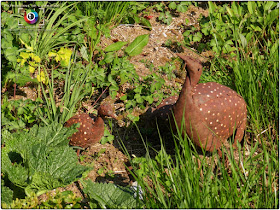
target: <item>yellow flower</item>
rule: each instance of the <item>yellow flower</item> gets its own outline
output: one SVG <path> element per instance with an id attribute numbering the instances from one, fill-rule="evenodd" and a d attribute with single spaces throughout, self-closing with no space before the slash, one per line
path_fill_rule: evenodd
<path id="1" fill-rule="evenodd" d="M 53 57 L 57 56 L 57 53 L 55 52 L 49 52 L 48 55 L 49 57 Z"/>
<path id="2" fill-rule="evenodd" d="M 33 61 L 29 61 L 29 65 L 33 67 L 37 67 L 39 65 L 37 64 Z"/>
<path id="3" fill-rule="evenodd" d="M 35 68 L 29 65 L 29 72 L 33 74 L 35 72 Z"/>
<path id="4" fill-rule="evenodd" d="M 38 63 L 42 62 L 41 61 L 40 57 L 32 53 L 30 53 L 30 57 Z"/>
<path id="5" fill-rule="evenodd" d="M 21 52 L 20 55 L 24 60 L 25 58 L 25 60 L 29 58 L 30 54 L 30 53 Z"/>
<path id="6" fill-rule="evenodd" d="M 43 82 L 44 84 L 48 84 L 48 79 L 45 75 L 44 71 L 41 71 L 40 74 L 37 75 L 37 79 L 39 82 Z"/>
<path id="7" fill-rule="evenodd" d="M 27 61 L 24 59 L 22 59 L 20 63 L 21 63 L 21 66 L 24 66 L 24 63 Z"/>

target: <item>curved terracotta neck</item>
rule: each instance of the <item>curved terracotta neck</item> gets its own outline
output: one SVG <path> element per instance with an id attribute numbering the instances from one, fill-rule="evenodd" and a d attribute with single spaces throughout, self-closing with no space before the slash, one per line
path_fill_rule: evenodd
<path id="1" fill-rule="evenodd" d="M 191 57 L 181 54 L 177 54 L 185 63 L 184 68 L 187 72 L 187 76 L 188 76 L 190 81 L 191 87 L 195 87 L 198 83 L 201 75 L 202 73 L 202 65 L 200 61 Z"/>
<path id="2" fill-rule="evenodd" d="M 176 103 L 173 107 L 173 111 L 175 120 L 179 129 L 181 128 L 181 125 L 183 117 L 186 123 L 188 121 L 190 116 L 194 110 L 194 104 L 192 98 L 192 90 L 197 84 L 200 78 L 202 71 L 202 66 L 200 62 L 199 61 L 187 56 L 180 54 L 178 54 L 179 57 L 183 59 L 185 63 L 184 68 L 186 68 L 187 72 L 186 78 L 181 91 L 178 99 Z"/>

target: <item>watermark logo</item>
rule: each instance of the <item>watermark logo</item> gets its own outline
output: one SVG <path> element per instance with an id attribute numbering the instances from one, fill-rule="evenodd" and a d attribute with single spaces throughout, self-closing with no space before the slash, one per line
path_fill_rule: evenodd
<path id="1" fill-rule="evenodd" d="M 25 11 L 24 16 L 24 20 L 29 24 L 34 24 L 38 21 L 38 17 L 39 17 L 37 12 L 36 11 L 32 9 L 27 9 L 29 10 Z"/>

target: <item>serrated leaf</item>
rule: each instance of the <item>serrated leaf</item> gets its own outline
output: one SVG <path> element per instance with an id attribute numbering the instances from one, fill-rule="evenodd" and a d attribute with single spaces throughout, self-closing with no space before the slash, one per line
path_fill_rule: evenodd
<path id="1" fill-rule="evenodd" d="M 135 38 L 135 39 L 125 50 L 126 53 L 130 56 L 135 56 L 141 53 L 144 47 L 148 44 L 149 38 L 149 34 L 143 34 L 145 35 L 141 35 Z"/>
<path id="2" fill-rule="evenodd" d="M 24 189 L 27 195 L 34 193 L 40 194 L 46 191 L 57 187 L 64 186 L 80 178 L 84 172 L 90 168 L 78 164 L 77 156 L 73 149 L 68 146 L 69 136 L 76 132 L 75 126 L 71 126 L 70 128 L 61 128 L 58 123 L 54 123 L 44 127 L 33 126 L 28 132 L 22 131 L 3 136 L 9 137 L 9 140 L 5 140 L 5 146 L 2 150 L 2 157 L 1 161 L 2 165 L 2 172 L 7 175 L 7 176 L 11 182 Z M 22 161 L 25 164 L 21 164 Z"/>
<path id="3" fill-rule="evenodd" d="M 116 51 L 120 50 L 123 46 L 127 44 L 127 42 L 117 41 L 119 42 L 114 43 L 110 45 L 105 48 L 105 52 L 109 52 Z"/>
<path id="4" fill-rule="evenodd" d="M 174 9 L 172 10 L 176 9 L 177 6 L 175 2 L 170 2 L 172 3 L 169 3 L 168 7 L 171 9 Z"/>
<path id="5" fill-rule="evenodd" d="M 135 198 L 134 195 L 135 192 L 131 189 L 126 187 L 122 187 L 111 183 L 95 183 L 90 180 L 84 180 L 86 181 L 82 181 L 82 183 L 84 187 L 84 192 L 88 195 L 91 202 L 97 201 L 101 208 L 112 208 L 110 209 L 116 208 L 120 209 L 121 208 L 130 208 L 128 209 L 136 208 L 140 208 L 143 206 L 143 202 L 140 200 Z"/>
<path id="6" fill-rule="evenodd" d="M 3 203 L 10 204 L 12 202 L 13 198 L 13 191 L 9 188 L 1 184 L 2 185 L 1 188 L 1 203 Z M 2 179 L 1 181 L 3 181 Z"/>

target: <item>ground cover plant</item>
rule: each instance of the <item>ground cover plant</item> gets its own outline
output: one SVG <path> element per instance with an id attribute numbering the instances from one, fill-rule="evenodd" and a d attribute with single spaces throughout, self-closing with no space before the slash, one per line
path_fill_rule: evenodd
<path id="1" fill-rule="evenodd" d="M 1 78 L 1 208 L 231 208 L 279 208 L 279 10 L 277 2 L 27 2 L 8 2 L 1 2 Z M 248 120 L 244 138 L 237 150 L 233 149 L 229 140 L 229 145 L 224 147 L 222 160 L 215 152 L 211 154 L 195 147 L 188 136 L 179 135 L 149 116 L 150 110 L 156 107 L 163 99 L 180 93 L 185 76 L 181 61 L 174 55 L 179 51 L 205 61 L 200 83 L 215 82 L 228 86 L 240 94 L 247 102 Z M 101 142 L 85 150 L 78 157 L 74 147 L 69 146 L 69 137 L 76 132 L 79 124 L 66 128 L 63 124 L 79 111 L 96 115 L 96 108 L 105 101 L 115 104 L 117 120 L 105 120 L 106 128 Z M 43 26 L 27 24 L 17 8 L 24 4 L 33 5 Z M 225 165 L 225 155 L 230 163 Z"/>

